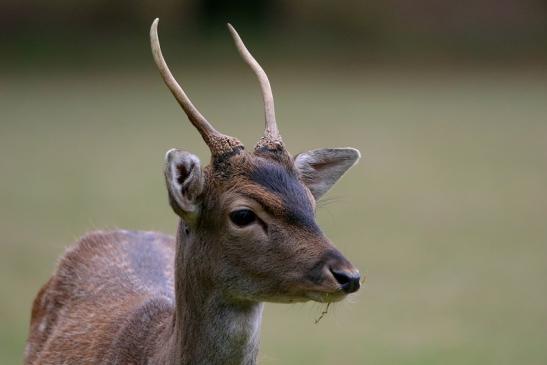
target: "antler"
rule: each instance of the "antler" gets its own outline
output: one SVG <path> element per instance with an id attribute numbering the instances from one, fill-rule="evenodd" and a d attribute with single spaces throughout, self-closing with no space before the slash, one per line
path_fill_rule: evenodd
<path id="1" fill-rule="evenodd" d="M 258 149 L 265 147 L 269 149 L 276 149 L 282 146 L 282 139 L 277 126 L 275 114 L 274 100 L 269 80 L 265 72 L 248 50 L 237 32 L 229 22 L 227 26 L 233 38 L 237 48 L 242 58 L 250 67 L 256 75 L 260 84 L 263 98 L 265 113 L 265 130 L 264 135 L 259 141 L 256 147 Z"/>
<path id="2" fill-rule="evenodd" d="M 150 31 L 151 48 L 154 60 L 165 83 L 180 105 L 186 114 L 190 121 L 199 132 L 210 149 L 213 156 L 221 155 L 228 152 L 232 152 L 239 147 L 244 147 L 236 138 L 225 135 L 217 131 L 198 110 L 192 103 L 189 98 L 173 76 L 166 63 L 162 54 L 157 29 L 159 21 L 157 17 L 152 24 Z"/>

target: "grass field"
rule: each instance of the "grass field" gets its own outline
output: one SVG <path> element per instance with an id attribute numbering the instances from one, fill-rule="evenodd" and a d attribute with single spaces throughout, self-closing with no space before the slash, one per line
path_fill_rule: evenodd
<path id="1" fill-rule="evenodd" d="M 324 308 L 317 304 L 267 305 L 264 317 L 260 358 L 262 364 L 446 364 L 544 364 L 547 358 L 547 90 L 547 74 L 536 72 L 408 72 L 384 70 L 345 73 L 293 70 L 273 67 L 270 73 L 276 96 L 279 125 L 291 152 L 329 146 L 352 146 L 361 149 L 364 159 L 329 194 L 318 214 L 324 231 L 369 279 L 363 289 L 349 300 L 331 307 L 319 325 L 314 322 Z M 0 88 L 0 364 L 20 364 L 27 331 L 32 299 L 54 268 L 55 261 L 65 247 L 83 233 L 96 228 L 117 227 L 175 232 L 176 220 L 167 203 L 162 174 L 163 154 L 171 146 L 187 149 L 208 160 L 207 150 L 151 67 L 141 72 L 91 74 L 84 72 L 2 75 Z M 262 112 L 257 83 L 243 66 L 209 70 L 175 68 L 198 106 L 223 132 L 240 137 L 250 147 L 262 131 Z"/>

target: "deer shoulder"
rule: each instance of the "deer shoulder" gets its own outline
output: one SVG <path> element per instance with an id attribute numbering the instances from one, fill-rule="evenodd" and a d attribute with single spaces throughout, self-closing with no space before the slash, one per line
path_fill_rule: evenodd
<path id="1" fill-rule="evenodd" d="M 173 272 L 174 238 L 161 233 L 119 230 L 90 232 L 68 249 L 60 259 L 53 275 L 41 289 L 34 301 L 32 310 L 30 334 L 26 349 L 26 364 L 58 364 L 69 359 L 75 363 L 97 363 L 111 352 L 109 348 L 120 346 L 119 338 L 128 343 L 151 329 L 147 321 L 172 312 L 174 303 Z M 118 346 L 112 346 L 116 341 Z"/>

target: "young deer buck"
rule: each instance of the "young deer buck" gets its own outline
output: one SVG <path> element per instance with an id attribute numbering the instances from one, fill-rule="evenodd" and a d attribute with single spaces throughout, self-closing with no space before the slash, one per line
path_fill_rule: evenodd
<path id="1" fill-rule="evenodd" d="M 40 291 L 34 301 L 29 335 L 25 355 L 25 364 L 255 364 L 258 350 L 260 324 L 264 302 L 301 302 L 310 300 L 326 303 L 337 301 L 360 288 L 360 274 L 322 233 L 315 220 L 315 203 L 360 157 L 359 151 L 351 148 L 317 149 L 291 157 L 285 148 L 276 124 L 272 92 L 265 72 L 251 55 L 234 29 L 228 25 L 240 54 L 257 76 L 261 86 L 265 108 L 266 130 L 253 151 L 247 151 L 237 139 L 220 133 L 199 112 L 172 75 L 161 53 L 157 32 L 158 18 L 150 30 L 153 57 L 164 81 L 211 151 L 211 165 L 202 168 L 197 156 L 175 148 L 166 153 L 165 177 L 170 205 L 180 218 L 176 238 L 155 232 L 98 231 L 87 234 L 65 253 L 54 274 Z"/>

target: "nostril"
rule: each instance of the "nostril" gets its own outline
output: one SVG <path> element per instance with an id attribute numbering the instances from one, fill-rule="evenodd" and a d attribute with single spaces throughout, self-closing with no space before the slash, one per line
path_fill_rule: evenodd
<path id="1" fill-rule="evenodd" d="M 350 282 L 350 278 L 347 273 L 342 271 L 342 272 L 330 269 L 333 275 L 339 284 L 343 285 L 342 286 L 347 284 Z"/>
<path id="2" fill-rule="evenodd" d="M 333 276 L 340 285 L 343 291 L 347 293 L 352 293 L 356 291 L 360 288 L 360 276 L 358 272 L 353 272 L 341 270 L 336 270 L 331 268 L 330 270 Z"/>

